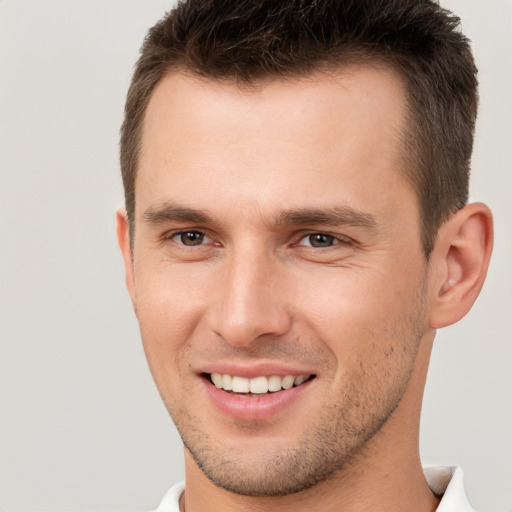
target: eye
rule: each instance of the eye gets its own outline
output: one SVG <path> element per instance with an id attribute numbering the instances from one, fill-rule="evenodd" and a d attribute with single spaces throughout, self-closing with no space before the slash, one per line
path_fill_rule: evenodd
<path id="1" fill-rule="evenodd" d="M 210 238 L 204 233 L 200 231 L 182 231 L 173 234 L 170 238 L 179 244 L 186 246 L 198 246 L 210 241 Z"/>
<path id="2" fill-rule="evenodd" d="M 338 238 L 332 235 L 327 234 L 323 233 L 315 233 L 307 235 L 300 240 L 299 245 L 312 247 L 317 248 L 327 248 L 336 245 L 340 244 L 342 241 Z"/>

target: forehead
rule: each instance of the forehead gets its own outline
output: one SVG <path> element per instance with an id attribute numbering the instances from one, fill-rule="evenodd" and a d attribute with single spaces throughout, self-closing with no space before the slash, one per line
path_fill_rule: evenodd
<path id="1" fill-rule="evenodd" d="M 211 202 L 214 188 L 217 195 L 216 203 L 237 201 L 242 204 L 255 203 L 260 209 L 269 195 L 278 196 L 290 208 L 302 206 L 308 195 L 319 200 L 345 202 L 364 187 L 373 193 L 360 196 L 371 204 L 377 190 L 386 190 L 400 182 L 402 187 L 409 187 L 408 182 L 402 178 L 401 138 L 405 125 L 406 104 L 404 86 L 397 74 L 388 68 L 371 65 L 353 65 L 339 72 L 313 75 L 298 79 L 270 80 L 248 87 L 241 87 L 233 81 L 210 81 L 182 73 L 170 73 L 158 84 L 149 103 L 144 120 L 141 156 L 136 186 L 137 204 L 143 206 L 156 201 L 175 200 L 170 196 L 186 191 L 199 202 Z"/>
<path id="2" fill-rule="evenodd" d="M 213 122 L 218 123 L 218 138 L 225 142 L 236 137 L 241 127 L 247 137 L 264 126 L 266 133 L 278 135 L 280 141 L 288 134 L 291 140 L 295 142 L 307 135 L 308 139 L 316 136 L 317 142 L 329 143 L 341 130 L 346 132 L 348 128 L 355 132 L 367 129 L 371 123 L 384 124 L 390 134 L 399 135 L 405 120 L 405 91 L 402 80 L 395 71 L 378 62 L 374 64 L 352 64 L 338 71 L 319 73 L 297 78 L 267 79 L 248 85 L 231 80 L 208 80 L 189 73 L 179 72 L 168 73 L 157 85 L 147 107 L 143 128 L 143 147 L 173 136 L 188 137 L 191 142 L 201 139 L 203 135 L 212 136 L 210 129 Z M 306 134 L 300 130 L 306 126 L 310 127 Z"/>

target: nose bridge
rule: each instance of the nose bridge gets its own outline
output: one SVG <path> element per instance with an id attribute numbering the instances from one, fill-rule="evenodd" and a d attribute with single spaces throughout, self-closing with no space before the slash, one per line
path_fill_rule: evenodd
<path id="1" fill-rule="evenodd" d="M 226 262 L 225 278 L 221 285 L 221 299 L 217 305 L 213 328 L 229 344 L 240 346 L 247 346 L 263 335 L 281 336 L 289 329 L 291 319 L 286 299 L 283 278 L 283 273 L 280 262 L 272 253 L 250 242 L 244 244 L 232 250 Z"/>

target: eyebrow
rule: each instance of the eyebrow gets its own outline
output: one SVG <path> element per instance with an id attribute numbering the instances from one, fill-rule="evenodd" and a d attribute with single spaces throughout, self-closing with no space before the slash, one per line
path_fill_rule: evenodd
<path id="1" fill-rule="evenodd" d="M 335 207 L 337 208 L 319 209 L 313 208 L 285 210 L 279 214 L 276 223 L 278 225 L 315 225 L 340 226 L 344 225 L 347 226 L 369 228 L 376 228 L 378 224 L 374 216 L 360 211 L 348 206 Z"/>
<path id="2" fill-rule="evenodd" d="M 346 206 L 331 208 L 309 208 L 289 209 L 280 212 L 270 225 L 271 229 L 282 225 L 296 226 L 319 225 L 334 226 L 345 226 L 369 228 L 376 228 L 378 224 L 374 216 Z M 151 206 L 146 209 L 143 214 L 144 221 L 150 224 L 158 224 L 168 222 L 185 222 L 212 225 L 221 223 L 206 211 L 180 206 L 173 202 L 165 203 Z"/>
<path id="3" fill-rule="evenodd" d="M 145 221 L 150 224 L 158 224 L 166 222 L 187 222 L 205 224 L 211 224 L 215 223 L 213 217 L 204 211 L 186 207 L 183 207 L 171 202 L 167 202 L 159 205 L 153 205 L 147 208 L 144 212 L 143 217 Z"/>

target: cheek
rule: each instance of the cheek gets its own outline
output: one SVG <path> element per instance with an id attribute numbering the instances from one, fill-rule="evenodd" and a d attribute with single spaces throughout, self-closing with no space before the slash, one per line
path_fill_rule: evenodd
<path id="1" fill-rule="evenodd" d="M 422 317 L 422 303 L 414 283 L 418 282 L 418 276 L 407 276 L 403 279 L 396 280 L 372 269 L 338 269 L 329 277 L 317 275 L 306 281 L 307 285 L 296 289 L 296 309 L 301 312 L 302 321 L 308 324 L 308 328 L 314 331 L 316 337 L 324 343 L 335 356 L 340 369 L 357 366 L 369 360 L 392 363 L 393 357 L 388 356 L 394 352 L 403 353 L 403 344 L 417 337 Z"/>
<path id="2" fill-rule="evenodd" d="M 157 384 L 164 374 L 166 379 L 178 374 L 182 366 L 180 362 L 187 350 L 189 341 L 200 324 L 207 306 L 207 291 L 199 276 L 192 278 L 190 273 L 181 272 L 176 268 L 166 268 L 156 271 L 157 266 L 147 265 L 136 275 L 136 291 L 137 313 L 144 349 L 152 372 Z M 144 272 L 147 267 L 150 271 Z"/>
<path id="3" fill-rule="evenodd" d="M 387 316 L 390 307 L 389 294 L 386 288 L 386 279 L 368 270 L 356 270 L 348 268 L 337 268 L 328 273 L 322 272 L 310 273 L 306 279 L 297 278 L 298 286 L 296 286 L 294 296 L 297 303 L 296 308 L 317 327 L 339 335 L 350 332 L 355 329 L 370 327 Z"/>
<path id="4" fill-rule="evenodd" d="M 191 266 L 151 261 L 140 265 L 136 268 L 135 279 L 138 318 L 141 323 L 151 322 L 153 327 L 164 326 L 172 332 L 180 332 L 194 327 L 194 319 L 207 306 L 208 288 L 209 280 L 200 266 Z"/>

